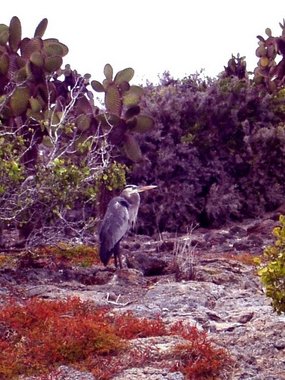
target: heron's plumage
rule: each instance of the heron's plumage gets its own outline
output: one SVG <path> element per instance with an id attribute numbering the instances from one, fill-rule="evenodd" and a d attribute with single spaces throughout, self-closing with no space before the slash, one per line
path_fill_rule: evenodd
<path id="1" fill-rule="evenodd" d="M 99 231 L 100 248 L 99 252 L 101 260 L 106 267 L 112 255 L 115 257 L 115 263 L 117 267 L 117 259 L 119 259 L 120 268 L 122 266 L 119 253 L 119 245 L 121 240 L 128 230 L 134 227 L 137 217 L 140 201 L 139 191 L 140 192 L 157 187 L 152 185 L 139 187 L 134 185 L 128 185 L 123 190 L 119 196 L 113 198 L 109 203 Z"/>
<path id="2" fill-rule="evenodd" d="M 129 204 L 124 197 L 119 196 L 112 199 L 108 205 L 99 233 L 100 245 L 100 250 L 99 254 L 102 262 L 106 265 L 110 259 L 113 253 L 113 250 L 116 244 L 119 243 L 122 238 L 129 229 Z"/>

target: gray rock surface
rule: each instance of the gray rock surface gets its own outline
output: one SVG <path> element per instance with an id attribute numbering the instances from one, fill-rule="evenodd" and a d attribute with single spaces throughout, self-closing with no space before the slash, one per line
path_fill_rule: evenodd
<path id="1" fill-rule="evenodd" d="M 256 273 L 256 267 L 243 263 L 242 254 L 261 254 L 264 247 L 272 242 L 271 230 L 278 222 L 274 219 L 267 219 L 229 226 L 221 230 L 196 230 L 189 236 L 176 237 L 169 234 L 163 234 L 160 240 L 143 237 L 130 237 L 126 243 L 124 251 L 129 257 L 125 263 L 132 263 L 132 268 L 115 271 L 111 269 L 101 271 L 102 267 L 80 270 L 71 268 L 68 276 L 59 271 L 48 272 L 43 269 L 31 269 L 22 274 L 22 284 L 17 283 L 12 272 L 0 274 L 1 294 L 5 294 L 5 285 L 20 287 L 27 297 L 40 296 L 51 299 L 78 296 L 83 300 L 91 300 L 100 305 L 111 305 L 114 312 L 119 313 L 129 310 L 141 317 L 155 317 L 159 315 L 167 323 L 182 321 L 196 326 L 207 333 L 210 339 L 218 346 L 227 349 L 235 362 L 231 374 L 222 378 L 232 380 L 285 380 L 285 315 L 279 316 L 272 310 L 269 299 L 265 296 Z M 183 380 L 182 373 L 170 373 L 159 368 L 147 367 L 128 369 L 114 378 L 116 380 L 146 379 L 153 380 Z M 93 380 L 92 374 L 79 373 L 68 367 L 63 367 L 64 377 L 58 379 L 74 380 L 79 379 Z M 190 277 L 177 282 L 177 262 L 179 254 L 186 265 L 191 266 Z M 169 336 L 152 338 L 151 345 L 158 348 L 171 346 Z M 155 267 L 163 268 L 163 274 L 146 276 L 151 270 L 152 261 Z M 138 338 L 135 344 L 144 346 L 148 341 Z M 177 240 L 183 243 L 177 246 Z M 139 257 L 136 261 L 136 249 Z"/>

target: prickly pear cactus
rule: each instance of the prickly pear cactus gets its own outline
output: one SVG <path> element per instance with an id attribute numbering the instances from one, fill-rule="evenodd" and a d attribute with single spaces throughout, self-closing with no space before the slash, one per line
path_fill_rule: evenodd
<path id="1" fill-rule="evenodd" d="M 68 52 L 68 48 L 56 39 L 42 39 L 48 23 L 47 19 L 43 19 L 37 27 L 33 38 L 26 38 L 22 39 L 22 31 L 21 23 L 18 17 L 14 16 L 11 20 L 9 26 L 2 24 L 0 26 L 0 73 L 1 77 L 0 88 L 0 94 L 5 97 L 4 115 L 7 117 L 23 116 L 24 118 L 34 111 L 32 105 L 37 101 L 39 105 L 38 112 L 47 107 L 48 98 L 49 94 L 46 88 L 46 78 L 60 68 L 62 64 L 62 59 Z M 5 85 L 14 82 L 14 88 L 8 92 L 5 88 Z M 4 117 L 4 122 L 8 121 Z"/>
<path id="2" fill-rule="evenodd" d="M 61 69 L 63 59 L 68 52 L 67 46 L 55 38 L 43 38 L 49 21 L 45 18 L 36 27 L 33 38 L 22 38 L 22 27 L 19 18 L 14 16 L 11 20 L 9 25 L 0 24 L 0 123 L 3 128 L 10 128 L 23 136 L 27 149 L 28 156 L 22 159 L 28 161 L 34 165 L 36 161 L 37 146 L 42 143 L 51 146 L 50 136 L 55 128 L 65 128 L 70 133 L 70 128 L 76 128 L 83 139 L 89 133 L 93 133 L 98 123 L 97 118 L 98 108 L 94 106 L 91 93 L 86 87 L 90 84 L 88 75 L 82 77 L 68 65 Z M 65 115 L 68 109 L 68 117 Z M 67 133 L 65 139 L 69 138 Z M 34 152 L 31 158 L 30 153 Z"/>
<path id="3" fill-rule="evenodd" d="M 11 20 L 9 25 L 0 24 L 0 119 L 1 125 L 20 131 L 24 138 L 27 147 L 33 144 L 33 149 L 27 149 L 28 156 L 23 159 L 35 165 L 36 161 L 36 156 L 31 157 L 31 151 L 36 152 L 38 145 L 42 143 L 49 147 L 52 147 L 52 136 L 56 127 L 69 131 L 64 138 L 69 139 L 71 129 L 83 140 L 97 132 L 98 128 L 102 128 L 113 145 L 117 147 L 133 161 L 139 161 L 142 157 L 140 149 L 134 138 L 133 133 L 143 133 L 153 127 L 153 119 L 145 115 L 140 115 L 139 103 L 144 90 L 140 86 L 129 85 L 135 73 L 132 68 L 126 68 L 114 74 L 111 64 L 105 65 L 104 72 L 105 78 L 102 83 L 92 80 L 91 85 L 95 91 L 105 93 L 105 112 L 100 113 L 98 107 L 94 106 L 93 93 L 87 88 L 90 84 L 90 75 L 81 76 L 67 65 L 62 69 L 63 59 L 68 54 L 68 47 L 56 38 L 43 38 L 49 22 L 46 18 L 38 23 L 32 38 L 22 38 L 22 27 L 19 18 L 14 16 Z"/>
<path id="4" fill-rule="evenodd" d="M 285 82 L 285 19 L 283 19 L 283 23 L 279 23 L 282 30 L 281 36 L 277 37 L 272 37 L 272 32 L 270 28 L 266 28 L 265 32 L 267 39 L 259 35 L 257 37 L 259 41 L 258 43 L 258 47 L 256 50 L 256 56 L 259 58 L 257 66 L 254 71 L 254 81 L 258 84 L 264 84 L 272 93 L 284 86 Z M 281 55 L 281 59 L 277 64 L 276 58 Z"/>
<path id="5" fill-rule="evenodd" d="M 97 92 L 105 93 L 105 102 L 106 112 L 98 117 L 103 129 L 111 129 L 110 134 L 110 138 L 113 143 L 120 146 L 123 153 L 130 159 L 136 162 L 142 160 L 142 154 L 133 134 L 135 132 L 144 133 L 153 128 L 154 122 L 152 118 L 146 115 L 140 115 L 140 110 L 139 103 L 143 94 L 143 90 L 140 86 L 129 85 L 134 75 L 134 70 L 130 68 L 123 69 L 114 75 L 112 66 L 109 64 L 105 64 L 104 71 L 105 78 L 102 83 L 94 79 L 91 83 L 92 88 Z"/>
<path id="6" fill-rule="evenodd" d="M 247 77 L 246 62 L 245 57 L 240 57 L 239 53 L 237 56 L 232 55 L 231 59 L 228 61 L 228 65 L 225 67 L 224 77 L 236 77 L 240 79 L 248 78 Z"/>

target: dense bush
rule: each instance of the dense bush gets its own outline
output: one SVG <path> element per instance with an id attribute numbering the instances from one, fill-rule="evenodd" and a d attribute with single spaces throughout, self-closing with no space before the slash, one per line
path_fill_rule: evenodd
<path id="1" fill-rule="evenodd" d="M 245 57 L 232 56 L 224 70 L 216 79 L 205 78 L 200 74 L 192 75 L 182 80 L 174 80 L 167 72 L 158 86 L 148 85 L 141 107 L 156 120 L 156 128 L 140 141 L 144 157 L 143 163 L 135 166 L 131 178 L 132 182 L 151 182 L 159 185 L 159 190 L 146 196 L 157 202 L 142 206 L 139 231 L 150 232 L 167 230 L 174 231 L 184 231 L 192 224 L 199 224 L 203 226 L 220 226 L 228 220 L 239 220 L 243 218 L 255 216 L 275 208 L 283 202 L 285 187 L 284 183 L 285 117 L 285 94 L 284 90 L 285 70 L 285 51 L 284 47 L 285 25 L 284 20 L 280 25 L 283 34 L 279 37 L 274 37 L 269 27 L 265 31 L 266 37 L 258 36 L 258 47 L 255 53 L 259 60 L 252 76 L 247 72 Z"/>
<path id="2" fill-rule="evenodd" d="M 239 220 L 245 217 L 253 217 L 265 211 L 272 210 L 282 202 L 285 189 L 284 159 L 285 137 L 284 113 L 280 106 L 281 92 L 276 95 L 269 94 L 264 86 L 256 85 L 246 77 L 240 79 L 234 75 L 222 75 L 216 79 L 205 78 L 201 75 L 193 75 L 183 80 L 174 80 L 166 73 L 159 86 L 148 85 L 141 107 L 156 120 L 156 128 L 141 139 L 140 143 L 144 158 L 144 162 L 134 166 L 130 181 L 156 183 L 160 188 L 148 196 L 157 202 L 142 206 L 141 215 L 150 215 L 149 219 L 141 218 L 140 231 L 152 232 L 166 230 L 177 231 L 186 230 L 189 225 L 198 223 L 204 226 L 220 226 L 228 220 Z"/>

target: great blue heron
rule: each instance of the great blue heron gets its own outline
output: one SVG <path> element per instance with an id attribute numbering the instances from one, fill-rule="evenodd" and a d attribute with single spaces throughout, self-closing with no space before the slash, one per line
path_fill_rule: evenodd
<path id="1" fill-rule="evenodd" d="M 140 204 L 140 197 L 139 193 L 148 190 L 158 187 L 154 185 L 139 186 L 133 185 L 127 185 L 123 190 L 119 196 L 114 197 L 109 203 L 104 217 L 99 231 L 100 251 L 99 249 L 100 258 L 104 265 L 107 265 L 112 255 L 114 255 L 115 262 L 115 266 L 118 267 L 118 261 L 120 268 L 122 268 L 122 264 L 120 256 L 119 245 L 122 238 L 130 229 L 134 227 L 137 217 L 138 211 Z"/>

